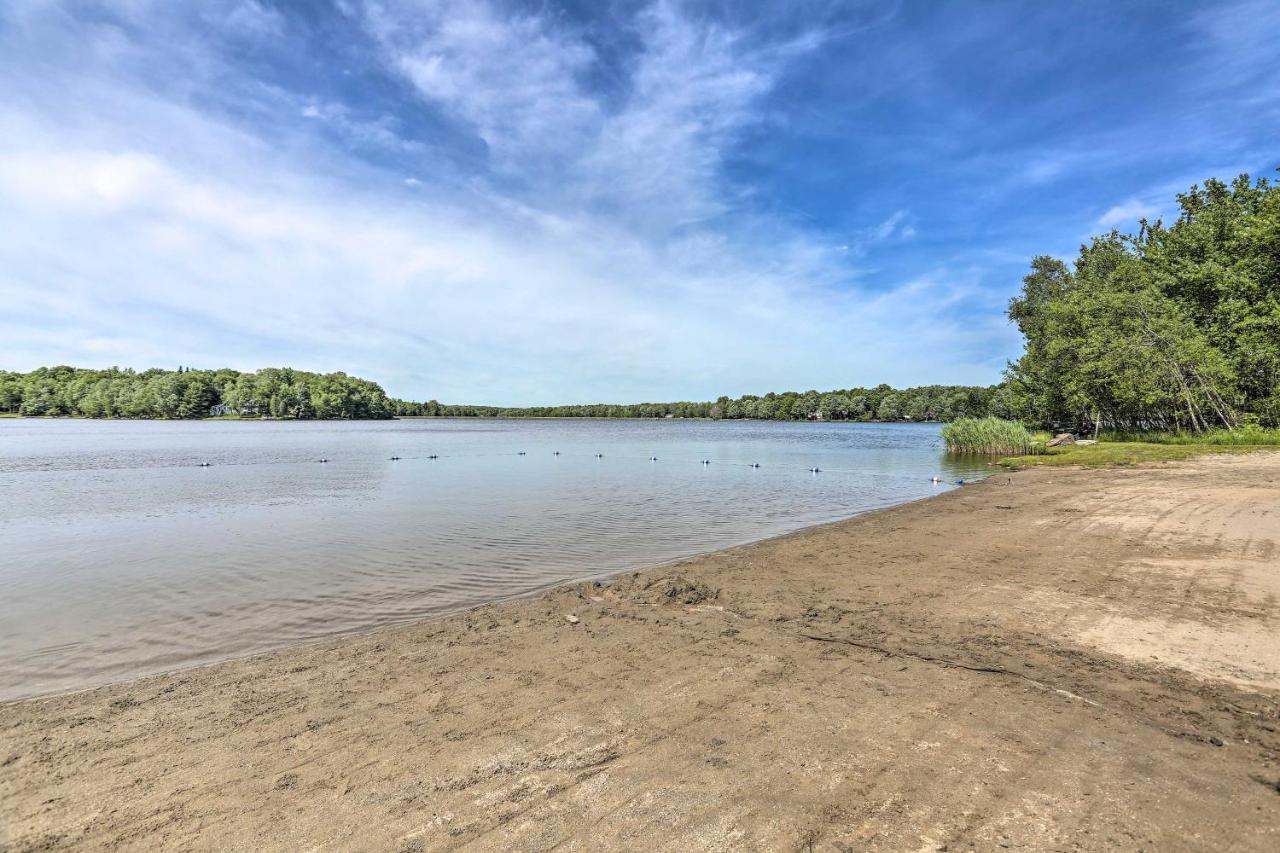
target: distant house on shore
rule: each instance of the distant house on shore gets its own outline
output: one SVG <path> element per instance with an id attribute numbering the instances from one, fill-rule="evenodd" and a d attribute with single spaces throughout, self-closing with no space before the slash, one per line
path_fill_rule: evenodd
<path id="1" fill-rule="evenodd" d="M 212 417 L 218 417 L 237 414 L 231 407 L 224 403 L 220 403 L 211 407 L 208 414 Z"/>

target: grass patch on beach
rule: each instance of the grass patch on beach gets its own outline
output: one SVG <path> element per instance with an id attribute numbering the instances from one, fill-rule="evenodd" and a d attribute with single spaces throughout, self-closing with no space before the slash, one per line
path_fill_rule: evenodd
<path id="1" fill-rule="evenodd" d="M 1039 453 L 1008 457 L 999 461 L 1001 465 L 1014 470 L 1043 466 L 1107 467 L 1152 464 L 1184 460 L 1191 457 L 1222 453 L 1237 453 L 1263 449 L 1271 445 L 1187 443 L 1123 442 L 1104 441 L 1091 445 L 1070 445 L 1053 448 L 1043 448 Z"/>
<path id="2" fill-rule="evenodd" d="M 1113 442 L 1135 442 L 1165 445 L 1204 445 L 1258 447 L 1265 446 L 1280 446 L 1280 429 L 1266 428 L 1255 425 L 1247 425 L 1233 431 L 1218 429 L 1197 433 L 1185 432 L 1159 433 L 1155 432 L 1135 433 L 1104 433 L 1102 439 Z"/>
<path id="3" fill-rule="evenodd" d="M 941 435 L 949 452 L 991 455 L 1027 455 L 1035 452 L 1036 444 L 1031 433 L 1021 424 L 992 417 L 980 418 L 962 418 L 943 425 Z"/>

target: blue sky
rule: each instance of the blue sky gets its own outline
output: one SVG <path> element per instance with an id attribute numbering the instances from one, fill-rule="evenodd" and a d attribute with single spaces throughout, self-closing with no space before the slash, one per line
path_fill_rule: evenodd
<path id="1" fill-rule="evenodd" d="M 338 369 L 375 379 L 397 397 L 518 404 L 685 399 L 865 384 L 993 383 L 1021 345 L 1002 312 L 1033 254 L 1069 256 L 1090 235 L 1170 213 L 1174 194 L 1207 177 L 1271 173 L 1280 163 L 1280 5 L 1264 0 L 1222 3 L 624 3 L 182 0 L 5 0 L 0 18 L 0 368 L 25 370 L 43 364 Z"/>

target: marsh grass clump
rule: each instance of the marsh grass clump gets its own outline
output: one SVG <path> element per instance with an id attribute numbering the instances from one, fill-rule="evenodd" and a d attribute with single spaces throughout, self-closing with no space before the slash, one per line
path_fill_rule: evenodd
<path id="1" fill-rule="evenodd" d="M 942 426 L 942 436 L 948 450 L 952 452 L 1007 456 L 1021 456 L 1031 454 L 1038 448 L 1034 438 L 1022 424 L 993 417 L 979 418 L 961 418 Z"/>

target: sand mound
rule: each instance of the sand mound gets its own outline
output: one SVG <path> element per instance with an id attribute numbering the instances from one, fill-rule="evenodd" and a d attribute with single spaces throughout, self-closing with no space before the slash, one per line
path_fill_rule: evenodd
<path id="1" fill-rule="evenodd" d="M 697 605 L 718 599 L 721 590 L 713 588 L 702 582 L 678 575 L 647 579 L 638 579 L 634 585 L 623 593 L 626 598 L 639 603 L 658 605 Z"/>

